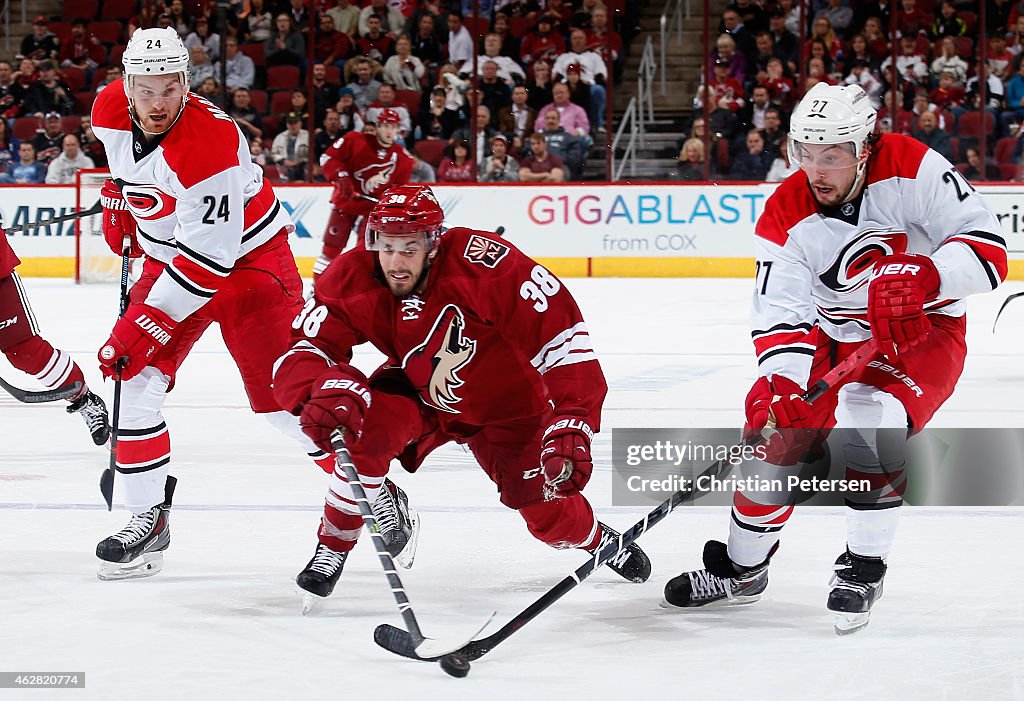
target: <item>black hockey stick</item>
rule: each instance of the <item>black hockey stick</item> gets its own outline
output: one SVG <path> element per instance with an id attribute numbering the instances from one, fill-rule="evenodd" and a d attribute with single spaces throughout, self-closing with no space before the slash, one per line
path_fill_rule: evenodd
<path id="1" fill-rule="evenodd" d="M 995 333 L 996 325 L 1000 316 L 1004 310 L 1011 301 L 1024 295 L 1024 291 L 1020 292 L 1014 293 L 1006 297 L 999 309 L 996 315 L 993 323 L 992 332 Z"/>
<path id="2" fill-rule="evenodd" d="M 505 624 L 502 628 L 483 638 L 473 640 L 456 652 L 471 661 L 480 658 L 509 637 L 579 584 L 596 570 L 623 551 L 641 535 L 694 495 L 697 488 L 677 491 L 614 541 L 609 542 L 578 568 Z M 828 372 L 801 396 L 805 401 L 812 402 L 824 395 L 841 380 L 875 356 L 878 350 L 877 344 L 873 339 Z M 395 654 L 415 659 L 425 659 L 418 652 L 409 633 L 388 624 L 381 624 L 375 630 L 374 639 L 377 644 Z M 710 481 L 707 477 L 724 475 L 732 468 L 729 459 L 722 459 L 704 470 L 691 484 L 695 485 Z M 757 436 L 746 445 L 755 446 L 765 440 L 763 436 Z M 438 658 L 426 658 L 427 662 Z"/>
<path id="3" fill-rule="evenodd" d="M 447 654 L 463 648 L 488 624 L 495 614 L 494 612 L 481 624 L 477 625 L 467 633 L 445 641 L 426 637 L 422 633 L 392 558 L 385 545 L 378 525 L 351 457 L 345 446 L 343 431 L 337 430 L 332 433 L 331 443 L 335 453 L 338 466 L 344 474 L 352 489 L 365 524 L 408 632 L 400 631 L 407 635 L 412 655 L 420 659 L 438 659 Z"/>
<path id="4" fill-rule="evenodd" d="M 54 389 L 41 391 L 34 391 L 22 389 L 10 384 L 0 377 L 0 386 L 16 400 L 25 403 L 43 403 L 69 399 L 80 393 L 83 385 L 80 381 L 75 381 L 68 385 Z"/>
<path id="5" fill-rule="evenodd" d="M 91 216 L 102 212 L 102 204 L 98 201 L 87 209 L 34 222 L 14 225 L 5 229 L 8 234 L 44 227 L 49 225 Z"/>
<path id="6" fill-rule="evenodd" d="M 121 391 L 121 373 L 123 366 L 123 361 L 119 360 L 115 363 L 115 381 L 111 419 L 110 444 L 110 454 L 108 466 L 101 475 L 100 482 L 100 491 L 108 507 L 108 511 L 112 511 L 114 478 L 116 471 L 116 455 L 119 427 Z M 118 320 L 124 316 L 128 303 L 128 281 L 130 265 L 131 241 L 130 236 L 125 235 L 122 242 L 122 263 L 120 287 L 120 298 Z"/>

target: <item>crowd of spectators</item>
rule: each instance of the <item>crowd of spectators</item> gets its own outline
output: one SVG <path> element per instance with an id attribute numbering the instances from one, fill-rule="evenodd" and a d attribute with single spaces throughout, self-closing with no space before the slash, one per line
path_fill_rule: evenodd
<path id="1" fill-rule="evenodd" d="M 895 0 L 888 2 L 854 2 L 850 0 L 805 0 L 802 10 L 794 0 L 733 0 L 721 17 L 693 103 L 695 115 L 686 138 L 679 142 L 678 166 L 671 177 L 685 181 L 704 180 L 706 167 L 713 179 L 779 181 L 794 170 L 785 149 L 787 117 L 797 99 L 816 82 L 861 85 L 878 110 L 878 131 L 910 134 L 948 158 L 970 177 L 1008 180 L 1021 178 L 1021 156 L 1024 150 L 1024 0 Z M 985 2 L 985 27 L 979 27 L 980 2 Z M 705 132 L 709 132 L 709 152 L 705 154 Z M 983 132 L 987 154 L 980 152 Z"/>
<path id="2" fill-rule="evenodd" d="M 620 76 L 624 62 L 623 41 L 614 24 L 628 35 L 636 28 L 636 0 L 479 0 L 476 6 L 465 0 L 421 0 L 420 4 L 375 0 L 230 0 L 224 19 L 213 0 L 64 0 L 62 18 L 36 17 L 15 58 L 0 61 L 0 178 L 5 182 L 64 182 L 72 163 L 105 166 L 106 158 L 87 121 L 96 92 L 121 77 L 120 55 L 135 28 L 174 27 L 190 53 L 190 89 L 228 112 L 250 141 L 253 158 L 271 178 L 284 181 L 305 181 L 312 165 L 313 179 L 322 179 L 317 160 L 332 142 L 349 131 L 372 129 L 376 114 L 385 107 L 398 111 L 402 119 L 399 141 L 418 156 L 417 177 L 451 180 L 513 181 L 539 159 L 530 137 L 540 133 L 547 146 L 538 162 L 552 165 L 546 177 L 581 178 L 587 148 L 604 131 L 608 84 Z M 39 168 L 28 168 L 23 144 L 31 144 Z M 46 169 L 59 160 L 51 180 Z"/>

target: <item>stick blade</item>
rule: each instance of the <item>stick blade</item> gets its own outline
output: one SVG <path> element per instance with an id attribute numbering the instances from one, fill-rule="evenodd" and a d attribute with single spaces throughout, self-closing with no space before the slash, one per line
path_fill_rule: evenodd
<path id="1" fill-rule="evenodd" d="M 497 612 L 491 612 L 483 622 L 475 624 L 459 633 L 448 636 L 444 639 L 425 638 L 417 644 L 412 635 L 405 630 L 389 624 L 381 624 L 374 630 L 374 641 L 381 647 L 397 655 L 422 661 L 436 661 L 445 655 L 457 651 L 467 655 L 471 659 L 477 659 L 472 655 L 476 636 L 482 632 L 493 619 Z"/>

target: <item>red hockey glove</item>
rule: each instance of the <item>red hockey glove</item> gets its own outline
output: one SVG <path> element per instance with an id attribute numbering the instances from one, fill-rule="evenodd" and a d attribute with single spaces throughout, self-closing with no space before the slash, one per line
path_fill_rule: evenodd
<path id="1" fill-rule="evenodd" d="M 924 304 L 937 298 L 941 280 L 934 264 L 927 256 L 899 254 L 881 258 L 875 265 L 868 291 L 867 315 L 873 335 L 877 340 L 883 355 L 891 359 L 922 341 L 930 331 L 932 325 L 923 310 Z"/>
<path id="2" fill-rule="evenodd" d="M 747 435 L 760 434 L 766 438 L 764 445 L 767 462 L 776 465 L 794 465 L 806 451 L 817 432 L 810 424 L 811 405 L 800 397 L 804 390 L 792 380 L 782 375 L 778 375 L 771 378 L 761 377 L 754 383 L 745 400 L 745 411 L 747 423 Z M 777 431 L 765 431 L 766 427 Z"/>
<path id="3" fill-rule="evenodd" d="M 365 415 L 371 404 L 371 396 L 366 377 L 352 366 L 334 366 L 321 375 L 315 382 L 311 393 L 301 412 L 300 423 L 303 430 L 317 446 L 330 453 L 334 452 L 330 439 L 332 433 L 339 428 L 343 429 L 350 445 L 358 441 L 361 436 Z"/>
<path id="4" fill-rule="evenodd" d="M 137 241 L 137 223 L 134 217 L 130 212 L 120 190 L 112 180 L 108 178 L 101 189 L 101 202 L 103 209 L 102 229 L 105 240 L 112 251 L 119 256 L 123 255 L 124 237 L 128 237 L 130 241 L 130 249 L 129 258 L 141 258 L 142 252 Z"/>
<path id="5" fill-rule="evenodd" d="M 593 437 L 593 431 L 585 419 L 575 416 L 562 415 L 556 417 L 554 422 L 545 430 L 542 440 L 542 447 L 540 458 L 545 480 L 545 494 L 547 499 L 569 496 L 582 490 L 589 480 L 593 467 L 591 453 L 591 444 Z"/>
<path id="6" fill-rule="evenodd" d="M 176 322 L 160 309 L 141 303 L 135 303 L 128 307 L 123 317 L 117 320 L 109 338 L 101 348 L 98 354 L 100 369 L 104 376 L 111 377 L 116 375 L 118 362 L 122 361 L 120 379 L 128 380 L 137 375 L 149 362 L 158 349 L 170 342 Z"/>

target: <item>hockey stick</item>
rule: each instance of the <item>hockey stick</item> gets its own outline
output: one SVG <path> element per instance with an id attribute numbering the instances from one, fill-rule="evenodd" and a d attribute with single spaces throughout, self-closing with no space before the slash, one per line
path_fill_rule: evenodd
<path id="1" fill-rule="evenodd" d="M 16 400 L 25 403 L 43 403 L 69 399 L 82 391 L 82 382 L 76 381 L 63 387 L 49 390 L 39 391 L 25 390 L 12 385 L 0 378 L 0 386 Z"/>
<path id="2" fill-rule="evenodd" d="M 34 222 L 14 225 L 5 229 L 8 234 L 29 230 L 86 217 L 101 213 L 102 209 L 102 204 L 98 201 L 88 209 Z"/>
<path id="3" fill-rule="evenodd" d="M 122 361 L 118 360 L 115 364 L 115 382 L 111 420 L 110 443 L 110 454 L 108 466 L 101 475 L 100 482 L 100 490 L 108 508 L 108 512 L 112 510 L 114 478 L 116 471 L 116 455 L 119 427 L 121 391 L 121 371 L 123 367 Z M 120 287 L 120 298 L 118 320 L 124 316 L 128 303 L 128 281 L 130 265 L 131 241 L 130 236 L 124 235 L 122 243 L 122 263 Z"/>
<path id="4" fill-rule="evenodd" d="M 471 642 L 493 618 L 496 612 L 492 612 L 485 621 L 463 634 L 445 641 L 426 637 L 422 633 L 392 558 L 385 545 L 378 525 L 355 467 L 344 442 L 344 436 L 341 430 L 332 432 L 331 441 L 338 465 L 351 486 L 365 524 L 408 632 L 396 628 L 408 637 L 410 656 L 425 660 L 435 660 L 447 654 L 463 648 Z"/>
<path id="5" fill-rule="evenodd" d="M 997 322 L 1004 310 L 1011 301 L 1024 295 L 1024 291 L 1020 292 L 1014 293 L 1006 297 L 999 309 L 994 320 L 992 330 L 993 334 L 995 331 Z"/>
<path id="6" fill-rule="evenodd" d="M 480 639 L 475 639 L 459 650 L 459 654 L 471 661 L 480 658 L 509 637 L 579 584 L 596 570 L 623 551 L 641 535 L 694 495 L 697 489 L 679 490 L 614 540 L 598 550 L 591 558 L 492 634 Z M 837 383 L 877 354 L 877 342 L 871 340 L 828 372 L 801 396 L 805 401 L 812 402 L 829 392 Z M 414 641 L 407 632 L 386 623 L 375 628 L 374 639 L 377 644 L 395 654 L 416 659 L 423 659 L 414 646 Z M 724 475 L 732 468 L 728 459 L 722 459 L 708 467 L 693 481 L 694 485 L 709 481 L 707 477 Z M 760 434 L 747 444 L 754 447 L 765 440 Z"/>

